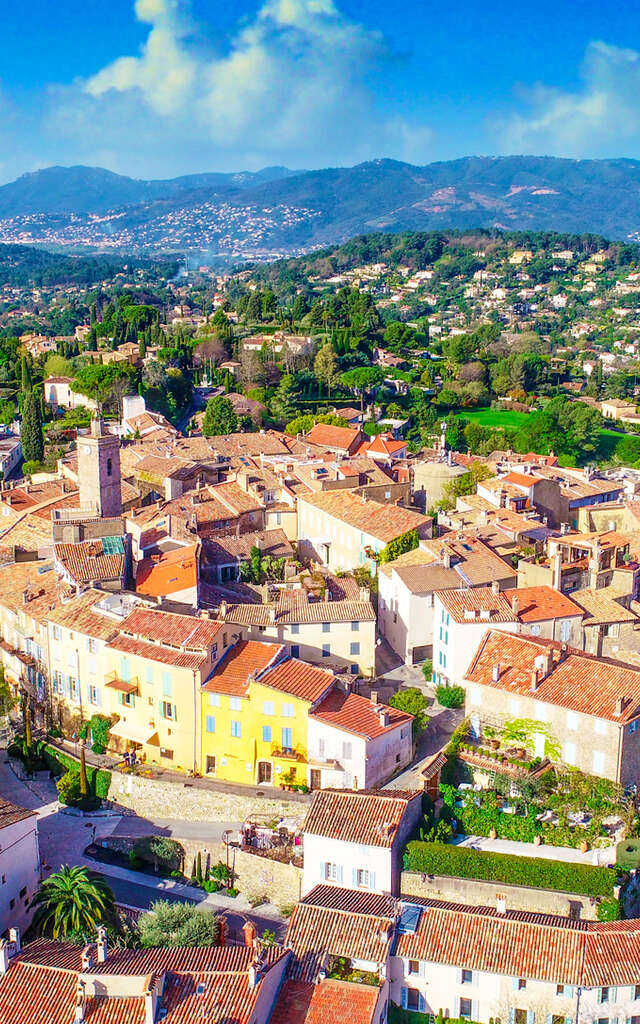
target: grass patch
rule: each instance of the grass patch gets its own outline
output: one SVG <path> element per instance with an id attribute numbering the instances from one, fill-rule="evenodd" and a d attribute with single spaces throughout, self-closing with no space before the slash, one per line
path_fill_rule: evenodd
<path id="1" fill-rule="evenodd" d="M 481 426 L 497 428 L 514 429 L 519 429 L 530 414 L 513 410 L 499 410 L 488 408 L 479 408 L 481 409 L 460 410 L 455 413 L 456 417 L 480 424 Z"/>
<path id="2" fill-rule="evenodd" d="M 640 839 L 627 839 L 623 840 L 618 844 L 616 854 L 616 863 L 621 867 L 628 870 L 634 869 L 640 867 Z"/>
<path id="3" fill-rule="evenodd" d="M 617 876 L 616 869 L 581 864 L 481 851 L 441 843 L 413 841 L 408 844 L 405 854 L 405 869 L 422 873 L 497 882 L 572 893 L 595 897 L 601 896 L 612 897 Z"/>

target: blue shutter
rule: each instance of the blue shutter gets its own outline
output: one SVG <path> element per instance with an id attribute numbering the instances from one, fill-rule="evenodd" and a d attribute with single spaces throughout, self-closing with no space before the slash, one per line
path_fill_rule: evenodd
<path id="1" fill-rule="evenodd" d="M 327 870 L 328 866 L 327 862 L 321 862 L 319 866 L 320 868 L 320 877 L 322 881 L 326 881 L 327 877 Z"/>
<path id="2" fill-rule="evenodd" d="M 571 998 L 571 999 L 575 997 L 575 987 L 573 986 L 565 986 L 565 995 L 567 998 Z"/>
<path id="3" fill-rule="evenodd" d="M 358 871 L 355 867 L 352 870 L 352 883 L 354 887 L 358 887 Z"/>
<path id="4" fill-rule="evenodd" d="M 515 1008 L 509 1008 L 509 1024 L 515 1024 Z"/>
<path id="5" fill-rule="evenodd" d="M 564 1024 L 573 1024 L 573 1019 L 570 1017 L 565 1017 L 564 1020 Z"/>
<path id="6" fill-rule="evenodd" d="M 513 990 L 517 990 L 518 988 L 518 980 L 520 979 L 513 977 L 511 983 L 511 989 Z"/>
<path id="7" fill-rule="evenodd" d="M 535 1024 L 535 1012 L 532 1010 L 527 1010 L 527 1024 Z"/>
<path id="8" fill-rule="evenodd" d="M 369 874 L 369 887 L 371 890 L 375 890 L 375 886 L 376 878 L 375 872 L 370 871 Z"/>
<path id="9" fill-rule="evenodd" d="M 552 1024 L 553 1015 L 551 1014 L 547 1014 L 546 1017 L 546 1024 Z"/>
<path id="10" fill-rule="evenodd" d="M 130 681 L 130 667 L 128 659 L 123 657 L 121 660 L 121 666 L 120 671 L 121 677 L 123 681 Z"/>
<path id="11" fill-rule="evenodd" d="M 101 705 L 101 689 L 100 687 L 96 685 L 95 689 L 96 695 L 96 706 L 100 707 Z"/>
<path id="12" fill-rule="evenodd" d="M 342 865 L 338 865 L 337 868 L 337 879 L 338 883 L 342 884 L 343 880 L 343 869 Z"/>
<path id="13" fill-rule="evenodd" d="M 408 993 L 406 988 L 402 986 L 401 991 L 401 1002 L 402 1008 L 406 1009 L 408 1005 Z"/>
<path id="14" fill-rule="evenodd" d="M 426 1002 L 422 993 L 419 993 L 419 1012 L 425 1013 L 426 1011 Z"/>

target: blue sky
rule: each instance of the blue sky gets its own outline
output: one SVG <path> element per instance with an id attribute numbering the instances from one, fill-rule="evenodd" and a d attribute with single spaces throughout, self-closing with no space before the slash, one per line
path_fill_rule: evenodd
<path id="1" fill-rule="evenodd" d="M 308 167 L 343 165 L 383 156 L 419 163 L 471 154 L 535 153 L 577 157 L 640 156 L 640 21 L 635 4 L 615 6 L 592 0 L 540 0 L 532 6 L 513 0 L 435 2 L 342 0 L 132 0 L 41 0 L 10 4 L 5 0 L 0 45 L 0 181 L 52 163 L 101 165 L 133 176 L 158 177 L 207 170 L 255 169 L 268 164 Z"/>

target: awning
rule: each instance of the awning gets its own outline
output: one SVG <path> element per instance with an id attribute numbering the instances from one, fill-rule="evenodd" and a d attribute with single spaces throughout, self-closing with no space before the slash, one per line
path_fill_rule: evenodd
<path id="1" fill-rule="evenodd" d="M 125 721 L 122 719 L 108 729 L 111 735 L 142 744 L 146 744 L 151 743 L 153 738 L 155 738 L 153 745 L 159 745 L 156 728 L 152 726 L 145 726 Z"/>
<path id="2" fill-rule="evenodd" d="M 137 692 L 138 688 L 137 682 L 128 681 L 120 679 L 114 679 L 107 683 L 106 682 L 106 687 L 111 688 L 120 692 L 127 693 L 127 694 Z"/>

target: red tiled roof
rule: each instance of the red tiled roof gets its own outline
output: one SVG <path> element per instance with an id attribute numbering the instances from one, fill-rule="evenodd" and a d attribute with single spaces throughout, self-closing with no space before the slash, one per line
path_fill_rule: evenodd
<path id="1" fill-rule="evenodd" d="M 394 790 L 371 792 L 326 789 L 316 792 L 304 824 L 304 833 L 364 845 L 390 849 L 395 839 L 397 831 L 412 800 L 419 796 L 419 792 L 409 793 Z"/>
<path id="2" fill-rule="evenodd" d="M 170 648 L 124 635 L 119 635 L 107 645 L 110 649 L 155 661 L 165 664 L 172 665 L 177 668 L 188 668 L 195 672 L 207 659 L 207 655 L 204 650 L 188 651 L 178 648 Z"/>
<path id="3" fill-rule="evenodd" d="M 215 620 L 148 609 L 136 609 L 127 616 L 121 624 L 121 631 L 152 641 L 170 643 L 197 649 L 206 649 L 214 642 L 224 623 Z"/>
<path id="4" fill-rule="evenodd" d="M 542 478 L 512 471 L 500 479 L 503 480 L 502 481 L 527 488 L 527 489 L 540 482 Z"/>
<path id="5" fill-rule="evenodd" d="M 14 824 L 29 817 L 34 816 L 37 812 L 16 805 L 0 797 L 0 829 Z"/>
<path id="6" fill-rule="evenodd" d="M 531 680 L 536 658 L 550 650 L 554 652 L 554 664 L 551 672 L 539 682 L 535 694 L 535 700 L 553 704 L 588 715 L 611 720 L 620 724 L 630 721 L 640 715 L 640 670 L 610 659 L 598 658 L 569 647 L 561 661 L 561 645 L 553 641 L 511 634 L 496 630 L 488 630 L 478 649 L 466 674 L 466 680 L 502 690 L 510 694 L 532 696 Z M 619 698 L 625 699 L 622 714 L 616 714 L 616 705 Z M 494 665 L 499 665 L 499 678 L 495 682 L 492 677 Z"/>
<path id="7" fill-rule="evenodd" d="M 461 590 L 446 590 L 438 593 L 438 598 L 449 613 L 459 623 L 471 622 L 476 623 L 496 623 L 517 622 L 517 617 L 513 612 L 511 602 L 502 593 L 494 594 L 491 587 L 485 587 Z"/>
<path id="8" fill-rule="evenodd" d="M 583 615 L 583 610 L 571 598 L 550 586 L 543 585 L 520 588 L 513 588 L 503 591 L 504 596 L 511 602 L 515 596 L 518 600 L 518 617 L 521 622 L 534 622 L 566 617 Z"/>
<path id="9" fill-rule="evenodd" d="M 196 553 L 198 545 L 191 545 L 173 551 L 143 559 L 138 565 L 136 577 L 136 592 L 155 597 L 168 595 L 197 587 L 198 574 Z"/>
<path id="10" fill-rule="evenodd" d="M 366 452 L 378 452 L 391 455 L 401 452 L 407 448 L 407 442 L 380 435 L 377 435 L 366 447 Z"/>
<path id="11" fill-rule="evenodd" d="M 271 688 L 284 692 L 313 704 L 334 684 L 334 675 L 330 671 L 307 664 L 299 659 L 289 658 L 270 669 L 261 676 L 259 682 Z"/>
<path id="12" fill-rule="evenodd" d="M 369 961 L 377 964 L 385 961 L 390 950 L 393 919 L 370 915 L 349 913 L 338 909 L 300 903 L 296 907 L 290 920 L 285 944 L 293 950 L 294 960 L 288 969 L 289 978 L 296 980 L 314 981 L 327 953 L 332 956 Z"/>
<path id="13" fill-rule="evenodd" d="M 370 700 L 357 694 L 333 690 L 311 714 L 315 717 L 322 720 L 328 724 L 373 739 L 401 726 L 411 724 L 414 716 L 387 705 L 373 705 Z M 387 716 L 387 725 L 382 724 L 380 715 L 384 712 Z"/>
<path id="14" fill-rule="evenodd" d="M 360 430 L 347 427 L 340 427 L 322 423 L 316 423 L 305 437 L 307 442 L 321 446 L 348 451 L 352 449 L 360 438 Z"/>
<path id="15" fill-rule="evenodd" d="M 377 987 L 325 978 L 319 983 L 290 980 L 286 982 L 282 989 L 270 1020 L 270 1024 L 327 1024 L 345 1022 L 352 1024 L 369 1024 L 373 1022 L 380 992 Z"/>
<path id="16" fill-rule="evenodd" d="M 298 500 L 304 502 L 351 526 L 364 532 L 386 544 L 400 535 L 413 529 L 418 529 L 431 521 L 429 517 L 411 509 L 367 499 L 348 490 L 333 490 L 306 495 Z"/>
<path id="17" fill-rule="evenodd" d="M 54 550 L 56 559 L 60 562 L 73 579 L 80 583 L 101 580 L 109 581 L 119 579 L 123 576 L 125 569 L 125 553 L 105 554 L 101 539 L 97 539 L 74 544 L 55 544 Z"/>
<path id="18" fill-rule="evenodd" d="M 203 688 L 209 692 L 227 694 L 233 696 L 246 696 L 248 692 L 249 675 L 262 673 L 271 664 L 280 657 L 285 650 L 284 645 L 254 641 L 241 641 L 231 648 Z"/>

